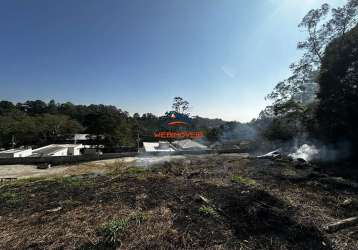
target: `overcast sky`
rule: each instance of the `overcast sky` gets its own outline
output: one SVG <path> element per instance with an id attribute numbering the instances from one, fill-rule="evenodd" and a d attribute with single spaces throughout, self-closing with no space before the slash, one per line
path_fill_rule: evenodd
<path id="1" fill-rule="evenodd" d="M 59 1 L 37 0 L 1 0 L 0 11 L 0 99 L 15 101 L 24 101 L 30 99 L 55 100 L 59 102 L 71 101 L 76 104 L 102 103 L 115 105 L 132 113 L 136 112 L 143 113 L 149 112 L 160 115 L 169 110 L 174 96 L 181 96 L 191 102 L 193 115 L 229 120 L 248 121 L 257 116 L 267 103 L 264 99 L 276 83 L 289 75 L 288 66 L 300 56 L 295 44 L 306 36 L 297 26 L 308 10 L 315 8 L 326 2 L 333 6 L 345 4 L 344 0 L 162 0 L 63 0 Z"/>

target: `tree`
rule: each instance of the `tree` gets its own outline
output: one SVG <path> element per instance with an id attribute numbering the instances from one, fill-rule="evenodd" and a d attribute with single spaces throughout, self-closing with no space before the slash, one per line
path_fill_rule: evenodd
<path id="1" fill-rule="evenodd" d="M 311 10 L 306 14 L 299 25 L 307 33 L 307 37 L 304 41 L 298 42 L 297 48 L 303 51 L 302 57 L 295 63 L 291 64 L 290 68 L 292 73 L 290 77 L 285 80 L 278 83 L 273 91 L 266 97 L 273 101 L 272 108 L 273 114 L 272 119 L 278 118 L 285 119 L 288 123 L 297 124 L 296 127 L 303 126 L 297 131 L 304 135 L 306 131 L 312 134 L 318 130 L 317 122 L 314 122 L 315 118 L 315 112 L 317 109 L 317 93 L 319 90 L 318 82 L 322 70 L 321 68 L 327 52 L 326 48 L 333 40 L 342 40 L 340 45 L 344 46 L 346 41 L 342 38 L 357 22 L 357 18 L 358 0 L 349 0 L 345 6 L 331 9 L 328 4 L 323 4 L 320 8 Z M 331 19 L 326 20 L 327 16 Z"/>
<path id="2" fill-rule="evenodd" d="M 29 101 L 25 102 L 24 108 L 25 107 L 26 107 L 25 111 L 29 114 L 33 115 L 38 114 L 42 114 L 46 113 L 47 109 L 47 104 L 44 102 L 40 100 L 35 100 L 37 101 Z"/>
<path id="3" fill-rule="evenodd" d="M 0 115 L 4 115 L 14 112 L 16 110 L 16 106 L 11 102 L 7 101 L 0 101 Z"/>
<path id="4" fill-rule="evenodd" d="M 54 100 L 52 100 L 48 103 L 47 108 L 47 113 L 54 114 L 58 113 L 58 106 Z"/>
<path id="5" fill-rule="evenodd" d="M 328 4 L 323 4 L 320 8 L 310 10 L 304 17 L 299 25 L 307 34 L 306 40 L 297 43 L 297 48 L 303 51 L 302 57 L 295 63 L 291 64 L 290 68 L 293 75 L 287 79 L 278 83 L 272 92 L 267 97 L 275 102 L 273 104 L 285 102 L 292 99 L 298 102 L 305 103 L 306 98 L 301 97 L 314 95 L 318 88 L 312 88 L 312 84 L 317 83 L 317 78 L 327 45 L 334 39 L 343 35 L 357 23 L 358 0 L 349 0 L 345 6 L 331 9 Z M 329 13 L 331 13 L 331 17 L 327 22 L 325 20 Z M 312 100 L 312 98 L 307 99 Z"/>
<path id="6" fill-rule="evenodd" d="M 44 144 L 48 143 L 53 142 L 60 136 L 68 136 L 83 131 L 81 124 L 76 121 L 71 119 L 68 116 L 62 115 L 43 114 L 45 115 L 37 116 L 35 117 L 40 139 Z"/>
<path id="7" fill-rule="evenodd" d="M 319 134 L 324 141 L 335 144 L 345 141 L 349 142 L 353 148 L 354 155 L 357 155 L 358 147 L 358 136 L 357 132 L 358 124 L 358 25 L 353 29 L 343 35 L 345 36 L 335 39 L 327 48 L 323 60 L 320 73 L 319 82 L 320 90 L 318 95 L 319 101 L 319 105 L 317 111 L 317 117 L 320 130 Z"/>
<path id="8" fill-rule="evenodd" d="M 222 135 L 222 130 L 218 128 L 212 128 L 211 130 L 210 128 L 206 135 L 207 139 L 211 142 L 215 142 L 219 140 L 221 135 Z"/>
<path id="9" fill-rule="evenodd" d="M 174 97 L 173 103 L 172 105 L 172 109 L 178 113 L 188 115 L 189 117 L 190 113 L 188 112 L 189 110 L 189 102 L 185 100 L 181 97 Z"/>

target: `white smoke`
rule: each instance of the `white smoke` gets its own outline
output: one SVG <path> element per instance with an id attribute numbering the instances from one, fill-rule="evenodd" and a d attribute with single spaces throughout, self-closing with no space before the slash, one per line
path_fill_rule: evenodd
<path id="1" fill-rule="evenodd" d="M 297 151 L 288 155 L 294 159 L 298 159 L 300 158 L 305 160 L 306 161 L 310 161 L 318 157 L 320 152 L 314 145 L 303 144 L 303 145 L 296 150 Z"/>
<path id="2" fill-rule="evenodd" d="M 160 166 L 166 163 L 170 162 L 174 160 L 181 160 L 185 159 L 185 156 L 178 155 L 174 156 L 176 155 L 171 156 L 170 155 L 166 156 L 140 156 L 135 158 L 135 162 L 134 163 L 136 167 L 151 168 L 149 167 L 156 166 Z"/>

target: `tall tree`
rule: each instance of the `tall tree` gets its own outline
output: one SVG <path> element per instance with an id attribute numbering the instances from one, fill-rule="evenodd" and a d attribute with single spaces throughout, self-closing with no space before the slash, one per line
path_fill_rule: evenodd
<path id="1" fill-rule="evenodd" d="M 324 140 L 335 144 L 344 141 L 349 142 L 353 148 L 354 156 L 358 151 L 358 135 L 357 131 L 358 125 L 358 25 L 354 29 L 344 34 L 344 36 L 336 39 L 327 47 L 323 61 L 320 74 L 319 81 L 320 90 L 318 95 L 319 99 L 319 104 L 317 112 L 317 116 L 320 130 L 319 133 Z"/>
<path id="2" fill-rule="evenodd" d="M 185 100 L 181 97 L 174 97 L 173 103 L 172 106 L 173 110 L 181 114 L 190 115 L 189 111 L 188 113 L 190 107 L 189 106 L 189 102 Z"/>

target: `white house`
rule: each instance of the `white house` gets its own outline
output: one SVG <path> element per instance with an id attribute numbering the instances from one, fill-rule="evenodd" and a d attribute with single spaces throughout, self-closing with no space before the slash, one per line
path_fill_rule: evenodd
<path id="1" fill-rule="evenodd" d="M 185 150 L 189 151 L 202 150 L 207 150 L 208 148 L 208 147 L 204 145 L 190 139 L 186 139 L 184 140 L 180 140 L 172 142 L 172 144 L 178 149 L 176 150 L 181 150 L 181 151 Z"/>
<path id="2" fill-rule="evenodd" d="M 145 152 L 171 152 L 175 151 L 175 148 L 168 142 L 161 141 L 159 142 L 143 142 L 143 147 Z"/>
<path id="3" fill-rule="evenodd" d="M 20 149 L 11 149 L 3 151 L 0 152 L 0 158 L 11 158 L 26 157 L 30 156 L 32 154 L 32 150 L 31 148 L 27 149 L 22 149 L 18 148 Z"/>
<path id="4" fill-rule="evenodd" d="M 80 149 L 84 147 L 83 146 L 82 144 L 53 144 L 33 150 L 33 155 L 31 156 L 63 156 L 80 155 Z"/>

